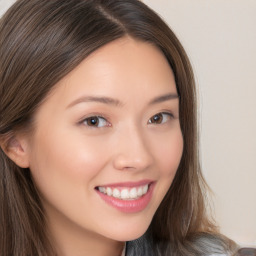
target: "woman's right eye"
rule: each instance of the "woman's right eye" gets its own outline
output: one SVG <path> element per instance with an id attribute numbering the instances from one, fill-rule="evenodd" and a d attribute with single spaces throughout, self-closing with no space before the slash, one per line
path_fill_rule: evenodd
<path id="1" fill-rule="evenodd" d="M 110 123 L 104 118 L 100 116 L 92 116 L 90 117 L 89 117 L 83 120 L 82 123 L 86 125 L 86 126 L 98 128 L 107 127 L 111 126 L 110 125 Z"/>

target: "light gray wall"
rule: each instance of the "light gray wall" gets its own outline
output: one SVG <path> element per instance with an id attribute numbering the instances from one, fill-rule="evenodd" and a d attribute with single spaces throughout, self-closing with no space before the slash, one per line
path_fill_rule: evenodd
<path id="1" fill-rule="evenodd" d="M 145 0 L 143 1 L 158 12 L 171 26 L 181 40 L 191 59 L 195 71 L 200 97 L 202 167 L 207 180 L 215 194 L 216 218 L 220 225 L 222 232 L 244 245 L 256 245 L 256 110 L 256 0 Z"/>
<path id="2" fill-rule="evenodd" d="M 15 2 L 15 0 L 0 0 L 0 16 L 6 11 L 11 4 Z"/>
<path id="3" fill-rule="evenodd" d="M 216 217 L 223 233 L 229 236 L 239 243 L 245 245 L 256 245 L 256 138 L 255 134 L 256 126 L 256 0 L 145 0 L 143 1 L 158 12 L 169 24 L 179 37 L 192 60 L 199 89 L 201 125 L 201 142 L 202 164 L 204 173 L 215 194 Z M 6 9 L 14 0 L 0 0 L 0 16 Z"/>

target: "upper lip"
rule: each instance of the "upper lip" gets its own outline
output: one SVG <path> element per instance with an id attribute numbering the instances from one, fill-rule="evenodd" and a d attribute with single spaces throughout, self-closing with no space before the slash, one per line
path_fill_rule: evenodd
<path id="1" fill-rule="evenodd" d="M 137 187 L 142 186 L 153 183 L 154 181 L 155 180 L 151 180 L 147 179 L 148 180 L 142 180 L 135 182 L 130 181 L 126 182 L 115 183 L 111 183 L 97 186 L 95 187 Z"/>

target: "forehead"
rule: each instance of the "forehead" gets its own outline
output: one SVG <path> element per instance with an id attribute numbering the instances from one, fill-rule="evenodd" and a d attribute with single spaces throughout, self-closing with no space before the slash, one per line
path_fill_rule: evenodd
<path id="1" fill-rule="evenodd" d="M 169 74 L 169 78 L 173 77 L 172 71 L 167 60 L 162 52 L 155 46 L 149 43 L 138 41 L 128 37 L 125 37 L 111 42 L 94 52 L 88 57 L 74 70 L 65 78 L 70 79 L 75 79 L 75 76 L 83 74 L 83 77 L 86 78 L 90 76 L 93 77 L 95 82 L 97 82 L 97 78 L 101 78 L 105 75 L 106 82 L 110 75 L 130 80 L 134 82 L 138 76 L 134 77 L 131 75 L 136 73 L 143 77 L 145 84 L 148 80 L 157 79 L 160 83 L 159 79 L 164 78 Z"/>
<path id="2" fill-rule="evenodd" d="M 94 52 L 57 84 L 55 92 L 59 91 L 60 97 L 63 99 L 67 98 L 66 95 L 75 98 L 81 97 L 81 94 L 92 94 L 98 96 L 105 96 L 117 98 L 124 98 L 120 100 L 128 101 L 132 98 L 136 98 L 140 99 L 147 97 L 151 98 L 161 94 L 172 93 L 176 93 L 176 87 L 173 73 L 165 56 L 156 46 L 148 43 L 139 41 L 128 37 L 119 39 L 107 44 Z"/>

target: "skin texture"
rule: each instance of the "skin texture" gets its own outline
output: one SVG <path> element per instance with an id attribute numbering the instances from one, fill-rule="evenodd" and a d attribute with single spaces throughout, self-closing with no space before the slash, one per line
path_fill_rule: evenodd
<path id="1" fill-rule="evenodd" d="M 70 255 L 74 256 L 79 255 L 120 255 L 124 241 L 136 239 L 146 231 L 160 203 L 171 185 L 181 158 L 183 147 L 183 140 L 179 120 L 179 101 L 178 97 L 151 103 L 158 97 L 169 94 L 176 95 L 177 93 L 173 74 L 164 56 L 155 46 L 126 37 L 107 44 L 86 58 L 80 65 L 57 84 L 39 108 L 35 116 L 35 130 L 33 134 L 17 136 L 19 143 L 19 150 L 23 152 L 17 161 L 30 168 L 32 175 L 40 193 L 48 222 L 48 227 L 58 254 L 62 256 Z M 127 182 L 137 182 L 142 180 L 152 180 L 155 184 L 152 197 L 146 208 L 141 211 L 133 213 L 124 213 L 106 203 L 96 192 L 95 187 L 109 184 Z M 107 97 L 116 100 L 103 102 L 93 101 L 84 101 L 86 96 L 101 97 Z M 91 126 L 87 118 L 100 115 L 98 126 Z M 152 122 L 152 117 L 161 112 L 170 113 L 156 116 L 164 119 L 158 123 Z"/>

